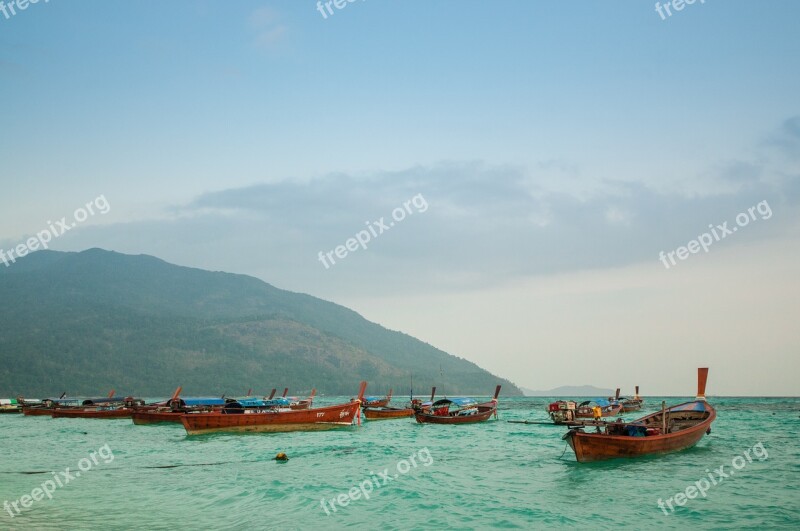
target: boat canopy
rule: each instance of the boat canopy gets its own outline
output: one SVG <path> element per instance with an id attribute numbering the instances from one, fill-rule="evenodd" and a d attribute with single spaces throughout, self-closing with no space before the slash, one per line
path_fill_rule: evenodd
<path id="1" fill-rule="evenodd" d="M 180 407 L 204 406 L 208 406 L 223 405 L 227 402 L 222 398 L 210 397 L 197 397 L 195 398 L 180 398 Z"/>
<path id="2" fill-rule="evenodd" d="M 383 400 L 387 397 L 370 396 L 366 396 L 363 398 L 363 402 L 373 402 Z"/>
<path id="3" fill-rule="evenodd" d="M 441 407 L 446 405 L 453 404 L 460 408 L 473 406 L 477 404 L 477 402 L 475 399 L 463 397 L 454 397 L 450 398 L 441 399 L 433 403 L 431 407 L 436 408 Z"/>
<path id="4" fill-rule="evenodd" d="M 600 398 L 592 400 L 582 402 L 578 405 L 582 407 L 591 404 L 595 404 L 600 407 L 607 407 L 611 405 L 611 403 L 606 399 L 605 399 Z"/>
<path id="5" fill-rule="evenodd" d="M 86 398 L 82 400 L 81 405 L 89 405 L 112 404 L 121 403 L 125 401 L 125 398 L 119 397 L 102 397 L 98 398 Z M 74 400 L 80 400 L 79 398 Z"/>
<path id="6" fill-rule="evenodd" d="M 286 407 L 290 407 L 290 401 L 285 398 L 282 397 L 268 400 L 258 398 L 252 398 L 230 399 L 226 400 L 226 408 L 265 408 Z"/>
<path id="7" fill-rule="evenodd" d="M 81 399 L 77 398 L 50 398 L 41 400 L 43 403 L 47 402 L 59 405 L 67 405 L 65 406 L 74 405 L 81 405 Z"/>
<path id="8" fill-rule="evenodd" d="M 262 399 L 258 398 L 241 398 L 239 399 L 229 399 L 226 401 L 228 406 L 236 407 L 237 406 L 244 408 L 264 407 L 266 401 Z"/>
<path id="9" fill-rule="evenodd" d="M 291 400 L 288 398 L 281 397 L 268 400 L 263 400 L 264 405 L 267 407 L 287 407 L 291 405 Z"/>
<path id="10" fill-rule="evenodd" d="M 688 403 L 675 406 L 668 408 L 668 411 L 672 412 L 679 411 L 691 411 L 704 412 L 708 410 L 705 401 L 697 401 Z"/>
<path id="11" fill-rule="evenodd" d="M 18 403 L 16 399 L 0 399 L 0 406 L 5 405 L 18 405 Z"/>

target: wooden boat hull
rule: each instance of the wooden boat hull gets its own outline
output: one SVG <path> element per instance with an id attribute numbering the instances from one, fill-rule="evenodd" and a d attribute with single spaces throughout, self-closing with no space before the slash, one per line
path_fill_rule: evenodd
<path id="1" fill-rule="evenodd" d="M 69 409 L 65 409 L 55 408 L 52 413 L 52 418 L 81 418 L 104 419 L 109 419 L 130 418 L 134 412 L 134 410 L 129 408 L 124 408 L 104 410 Z"/>
<path id="2" fill-rule="evenodd" d="M 137 425 L 144 425 L 160 423 L 174 423 L 181 424 L 181 417 L 185 414 L 184 412 L 162 411 L 136 411 L 131 416 L 133 423 Z"/>
<path id="3" fill-rule="evenodd" d="M 623 402 L 621 411 L 624 412 L 630 412 L 637 411 L 642 409 L 642 404 L 640 403 L 636 403 L 628 404 L 624 403 Z"/>
<path id="4" fill-rule="evenodd" d="M 378 400 L 367 403 L 362 403 L 362 408 L 366 408 L 368 407 L 372 408 L 385 407 L 389 405 L 390 399 L 380 399 L 382 400 Z"/>
<path id="5" fill-rule="evenodd" d="M 224 432 L 229 433 L 271 432 L 318 431 L 351 426 L 360 410 L 360 401 L 356 401 L 345 404 L 302 410 L 274 411 L 247 413 L 224 413 L 220 412 L 187 414 L 181 416 L 181 421 L 189 435 Z"/>
<path id="6" fill-rule="evenodd" d="M 377 408 L 370 407 L 362 409 L 366 419 L 373 420 L 384 420 L 402 418 L 408 418 L 414 416 L 414 409 L 410 408 Z"/>
<path id="7" fill-rule="evenodd" d="M 454 416 L 435 415 L 429 412 L 417 411 L 414 414 L 415 418 L 418 423 L 442 424 L 467 424 L 481 422 L 489 420 L 496 411 L 496 407 L 488 407 L 482 406 L 478 408 L 478 413 L 472 415 Z"/>
<path id="8" fill-rule="evenodd" d="M 54 410 L 53 408 L 35 407 L 24 407 L 22 413 L 26 416 L 51 416 Z"/>
<path id="9" fill-rule="evenodd" d="M 689 448 L 697 444 L 706 433 L 710 433 L 710 427 L 716 416 L 715 410 L 710 405 L 704 404 L 709 415 L 705 419 L 690 427 L 671 433 L 640 437 L 620 435 L 611 435 L 600 433 L 585 433 L 581 431 L 571 430 L 564 437 L 575 453 L 578 462 L 588 462 L 618 458 L 627 458 L 674 452 Z M 689 403 L 669 408 L 670 415 L 680 414 L 681 410 L 675 409 L 694 403 Z M 635 422 L 641 422 L 661 414 L 659 412 L 640 419 Z"/>
<path id="10" fill-rule="evenodd" d="M 0 408 L 0 414 L 17 414 L 22 413 L 22 412 L 21 408 L 17 407 L 13 407 L 15 408 Z"/>

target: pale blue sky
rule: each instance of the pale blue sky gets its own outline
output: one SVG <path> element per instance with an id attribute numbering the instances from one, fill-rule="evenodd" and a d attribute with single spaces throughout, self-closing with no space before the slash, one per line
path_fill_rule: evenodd
<path id="1" fill-rule="evenodd" d="M 687 367 L 705 363 L 729 373 L 717 392 L 798 394 L 784 363 L 797 375 L 800 338 L 788 325 L 798 314 L 797 284 L 788 268 L 797 256 L 800 143 L 800 38 L 797 31 L 800 3 L 706 0 L 662 20 L 650 2 L 359 0 L 323 19 L 312 0 L 127 2 L 119 0 L 50 0 L 0 20 L 0 248 L 8 248 L 103 193 L 112 211 L 92 218 L 53 243 L 53 249 L 78 250 L 96 246 L 123 252 L 152 254 L 179 264 L 251 274 L 278 286 L 340 302 L 389 327 L 401 329 L 531 388 L 587 383 L 616 388 L 615 378 L 635 379 L 675 353 Z M 765 199 L 775 214 L 667 272 L 656 258 Z M 431 206 L 327 270 L 317 260 L 318 251 L 329 251 L 418 192 Z M 762 311 L 744 339 L 743 324 L 723 317 L 728 308 L 749 308 L 758 300 Z M 708 337 L 681 317 L 687 305 L 710 316 Z M 585 288 L 554 300 L 535 298 L 551 282 Z M 675 382 L 638 382 L 658 392 L 677 392 L 685 371 L 675 368 Z M 764 360 L 757 379 L 741 360 L 757 349 Z M 604 356 L 623 360 L 622 366 L 597 370 L 588 366 Z M 502 314 L 526 289 L 531 292 L 513 316 Z M 525 314 L 548 323 L 535 337 Z M 559 375 L 563 358 L 575 365 L 573 376 Z M 598 326 L 612 306 L 617 321 Z M 619 322 L 630 323 L 614 336 L 604 335 Z M 713 291 L 714 278 L 732 279 Z"/>

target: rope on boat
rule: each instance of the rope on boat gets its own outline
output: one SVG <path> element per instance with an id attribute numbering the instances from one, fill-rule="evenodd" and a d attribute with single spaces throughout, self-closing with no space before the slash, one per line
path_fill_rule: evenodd
<path id="1" fill-rule="evenodd" d="M 563 458 L 563 456 L 566 452 L 567 451 L 568 443 L 565 443 L 565 447 L 564 450 L 559 458 L 559 460 Z"/>

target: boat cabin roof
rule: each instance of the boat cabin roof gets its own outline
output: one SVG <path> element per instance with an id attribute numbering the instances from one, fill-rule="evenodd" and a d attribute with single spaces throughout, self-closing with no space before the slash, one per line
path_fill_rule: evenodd
<path id="1" fill-rule="evenodd" d="M 586 401 L 580 403 L 579 406 L 585 406 L 593 403 L 594 404 L 601 407 L 606 407 L 611 405 L 611 404 L 608 399 L 597 398 L 597 399 Z"/>
<path id="2" fill-rule="evenodd" d="M 226 399 L 226 407 L 254 408 L 277 407 L 289 407 L 290 401 L 286 398 L 281 397 L 268 400 L 256 398 Z"/>
<path id="3" fill-rule="evenodd" d="M 382 400 L 383 400 L 387 397 L 379 396 L 365 396 L 363 399 L 364 402 L 372 402 Z"/>
<path id="4" fill-rule="evenodd" d="M 225 399 L 213 397 L 188 397 L 186 398 L 179 398 L 181 407 L 202 406 L 206 406 L 223 405 L 226 403 Z"/>
<path id="5" fill-rule="evenodd" d="M 443 406 L 452 404 L 458 407 L 463 408 L 472 406 L 477 405 L 477 401 L 475 399 L 463 397 L 452 397 L 438 400 L 432 404 L 433 408 L 443 407 Z"/>

